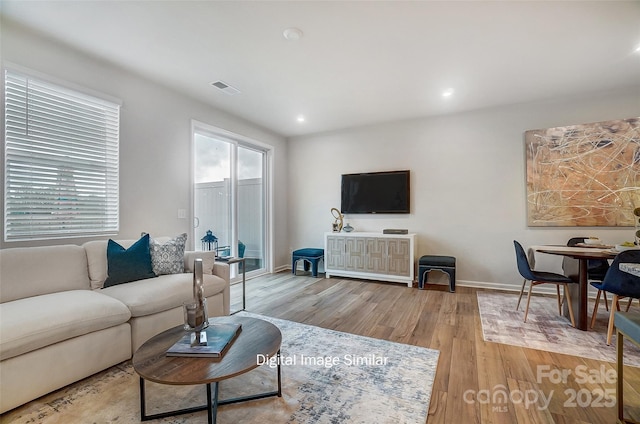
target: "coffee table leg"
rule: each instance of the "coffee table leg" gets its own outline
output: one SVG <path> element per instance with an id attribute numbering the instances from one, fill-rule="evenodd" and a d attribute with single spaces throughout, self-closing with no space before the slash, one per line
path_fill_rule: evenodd
<path id="1" fill-rule="evenodd" d="M 224 405 L 266 398 L 275 396 L 282 397 L 282 382 L 280 361 L 278 361 L 277 370 L 277 385 L 278 383 L 277 391 L 266 392 L 257 394 L 234 398 L 219 400 L 217 401 L 217 405 Z M 277 353 L 279 360 L 280 354 L 280 350 Z"/>
<path id="2" fill-rule="evenodd" d="M 277 364 L 277 368 L 278 376 L 277 374 L 278 384 L 278 391 L 277 395 L 278 397 L 282 397 L 281 375 L 281 364 L 280 366 L 281 359 L 281 355 L 280 350 L 278 350 L 277 355 L 278 360 Z"/>
<path id="3" fill-rule="evenodd" d="M 140 395 L 141 415 L 141 421 L 145 421 L 146 416 L 145 395 L 145 389 L 144 380 L 141 376 L 140 379 Z"/>
<path id="4" fill-rule="evenodd" d="M 212 400 L 211 391 L 211 383 L 206 384 L 207 394 L 207 404 L 199 406 L 192 407 L 170 411 L 147 415 L 146 410 L 146 401 L 145 380 L 140 376 L 140 411 L 141 421 L 147 421 L 161 418 L 165 418 L 207 410 L 208 412 L 208 420 L 209 424 L 215 424 L 216 420 L 218 401 L 218 383 L 215 383 L 215 395 Z"/>
<path id="5" fill-rule="evenodd" d="M 213 398 L 212 396 L 211 383 L 206 384 L 207 392 L 207 399 L 208 421 L 209 424 L 216 424 L 217 418 L 218 397 L 219 389 L 219 382 L 214 382 Z"/>

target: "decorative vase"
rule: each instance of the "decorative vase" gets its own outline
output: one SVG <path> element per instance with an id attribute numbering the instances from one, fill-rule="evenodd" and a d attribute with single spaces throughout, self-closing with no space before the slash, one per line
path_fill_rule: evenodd
<path id="1" fill-rule="evenodd" d="M 354 230 L 354 228 L 348 223 L 347 222 L 346 226 L 343 227 L 343 230 L 346 232 L 350 232 Z"/>

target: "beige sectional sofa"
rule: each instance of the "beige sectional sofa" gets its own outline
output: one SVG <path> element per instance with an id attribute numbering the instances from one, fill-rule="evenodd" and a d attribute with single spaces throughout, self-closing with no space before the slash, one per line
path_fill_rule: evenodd
<path id="1" fill-rule="evenodd" d="M 0 250 L 0 414 L 45 394 L 131 358 L 133 353 L 146 340 L 164 330 L 184 323 L 182 304 L 192 298 L 192 271 L 194 258 L 202 258 L 205 271 L 204 286 L 209 316 L 229 315 L 230 300 L 228 264 L 215 262 L 212 252 L 184 252 L 185 273 L 165 275 L 103 288 L 103 284 L 107 276 L 107 240 L 88 242 L 82 246 L 72 245 L 6 249 Z M 133 244 L 135 240 L 117 241 L 125 248 Z"/>

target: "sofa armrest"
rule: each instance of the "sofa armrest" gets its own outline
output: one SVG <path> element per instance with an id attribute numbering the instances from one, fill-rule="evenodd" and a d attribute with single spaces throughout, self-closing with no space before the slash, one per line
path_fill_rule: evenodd
<path id="1" fill-rule="evenodd" d="M 184 260 L 185 272 L 193 272 L 194 259 L 203 259 L 203 272 L 206 274 L 212 274 L 220 277 L 229 283 L 230 279 L 230 273 L 229 264 L 221 262 L 216 262 L 215 259 L 216 255 L 214 251 L 185 251 Z"/>
<path id="2" fill-rule="evenodd" d="M 230 267 L 228 263 L 218 262 L 214 262 L 214 266 L 212 271 L 214 275 L 218 276 L 222 278 L 227 282 L 229 283 L 230 281 Z"/>

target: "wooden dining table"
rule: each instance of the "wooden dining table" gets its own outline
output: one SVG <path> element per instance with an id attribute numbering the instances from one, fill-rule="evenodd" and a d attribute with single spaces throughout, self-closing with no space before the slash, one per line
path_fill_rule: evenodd
<path id="1" fill-rule="evenodd" d="M 579 284 L 570 284 L 569 287 L 573 310 L 575 316 L 576 328 L 584 331 L 588 330 L 588 290 L 589 286 L 588 279 L 588 260 L 597 259 L 613 259 L 619 253 L 610 248 L 588 247 L 572 247 L 552 245 L 530 246 L 533 251 L 547 254 L 558 255 L 576 260 L 578 266 L 565 266 L 565 274 Z M 563 311 L 564 316 L 568 316 L 568 308 L 565 304 Z"/>

